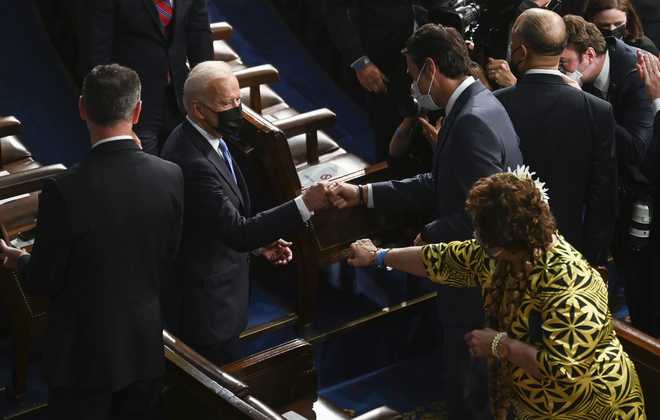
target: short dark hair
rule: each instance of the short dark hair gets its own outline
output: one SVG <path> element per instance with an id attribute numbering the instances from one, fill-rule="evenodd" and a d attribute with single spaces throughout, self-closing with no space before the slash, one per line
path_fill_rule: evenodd
<path id="1" fill-rule="evenodd" d="M 567 36 L 565 28 L 561 21 L 561 18 L 553 12 L 542 9 L 529 9 L 519 20 L 513 28 L 513 32 L 522 38 L 527 46 L 535 53 L 542 56 L 559 56 L 566 47 L 567 43 Z"/>
<path id="2" fill-rule="evenodd" d="M 568 45 L 574 49 L 581 55 L 585 53 L 589 47 L 593 48 L 597 55 L 605 54 L 607 50 L 607 44 L 604 37 L 595 24 L 588 22 L 582 17 L 574 15 L 565 15 L 564 19 L 568 36 Z"/>
<path id="3" fill-rule="evenodd" d="M 103 126 L 110 126 L 118 122 L 129 120 L 140 98 L 141 90 L 141 84 L 138 74 L 132 69 L 115 64 L 99 65 L 93 68 L 89 74 L 84 79 L 81 93 L 89 119 L 94 123 Z"/>
<path id="4" fill-rule="evenodd" d="M 402 52 L 410 56 L 417 66 L 421 69 L 426 58 L 430 58 L 435 62 L 438 67 L 439 71 L 449 78 L 457 78 L 470 75 L 470 65 L 471 61 L 468 50 L 462 37 L 455 29 L 438 24 L 425 24 L 412 34 L 407 41 L 405 47 Z"/>

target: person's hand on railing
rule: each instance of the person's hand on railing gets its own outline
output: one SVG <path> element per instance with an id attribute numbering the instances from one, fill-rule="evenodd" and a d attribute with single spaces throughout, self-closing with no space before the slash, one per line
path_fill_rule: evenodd
<path id="1" fill-rule="evenodd" d="M 15 248 L 7 244 L 4 240 L 0 239 L 0 258 L 3 266 L 11 270 L 17 270 L 18 261 L 22 256 L 29 255 L 28 253 L 21 249 Z"/>

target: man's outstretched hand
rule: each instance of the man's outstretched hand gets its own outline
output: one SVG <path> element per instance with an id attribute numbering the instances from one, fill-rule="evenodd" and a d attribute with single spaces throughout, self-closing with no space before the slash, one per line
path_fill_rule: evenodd
<path id="1" fill-rule="evenodd" d="M 286 241 L 282 239 L 278 239 L 278 240 L 274 242 L 263 248 L 261 255 L 272 264 L 276 266 L 282 266 L 287 264 L 292 261 L 293 255 L 291 248 L 292 243 Z"/>

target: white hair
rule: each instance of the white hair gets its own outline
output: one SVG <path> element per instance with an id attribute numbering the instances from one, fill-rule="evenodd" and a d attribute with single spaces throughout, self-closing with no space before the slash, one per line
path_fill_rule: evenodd
<path id="1" fill-rule="evenodd" d="M 193 100 L 200 100 L 207 104 L 213 101 L 209 97 L 209 91 L 208 87 L 210 82 L 214 80 L 233 76 L 232 70 L 227 63 L 220 61 L 206 61 L 196 65 L 190 72 L 184 84 L 183 101 L 185 109 L 189 114 L 191 104 Z"/>

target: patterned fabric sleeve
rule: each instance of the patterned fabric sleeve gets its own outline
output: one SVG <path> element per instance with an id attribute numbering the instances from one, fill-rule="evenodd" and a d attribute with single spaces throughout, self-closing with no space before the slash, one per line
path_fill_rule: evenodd
<path id="1" fill-rule="evenodd" d="M 608 313 L 606 290 L 600 279 L 593 272 L 587 264 L 567 264 L 559 270 L 550 270 L 540 279 L 538 287 L 542 320 L 543 346 L 536 355 L 540 370 L 544 378 L 560 385 L 590 386 L 582 383 L 582 378 L 588 377 L 595 360 L 596 349 L 604 335 L 611 331 L 612 327 Z"/>
<path id="2" fill-rule="evenodd" d="M 428 278 L 437 283 L 455 287 L 480 287 L 479 277 L 486 274 L 486 257 L 481 247 L 473 240 L 468 241 L 433 244 L 422 247 L 422 257 L 427 273 Z"/>

